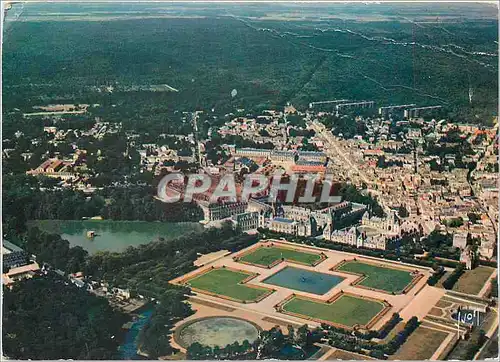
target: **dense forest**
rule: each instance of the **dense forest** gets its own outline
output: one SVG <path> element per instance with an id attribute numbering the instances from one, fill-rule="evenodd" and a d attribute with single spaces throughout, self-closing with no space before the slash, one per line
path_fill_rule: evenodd
<path id="1" fill-rule="evenodd" d="M 66 359 L 85 360 L 118 359 L 117 349 L 121 341 L 122 326 L 128 318 L 110 307 L 106 299 L 95 296 L 54 275 L 48 275 L 21 281 L 15 284 L 12 289 L 4 288 L 3 293 L 3 320 L 2 327 L 3 353 L 13 359 L 36 359 L 53 360 Z"/>
<path id="2" fill-rule="evenodd" d="M 62 6 L 27 5 L 20 21 L 9 23 L 4 43 L 4 110 L 8 116 L 15 107 L 25 111 L 41 103 L 68 101 L 101 105 L 103 117 L 130 125 L 141 131 L 178 124 L 169 115 L 174 111 L 215 108 L 221 115 L 242 107 L 248 110 L 280 107 L 289 101 L 299 107 L 306 108 L 309 102 L 339 98 L 375 100 L 379 105 L 416 103 L 420 105 L 438 104 L 446 107 L 450 117 L 458 121 L 489 122 L 497 107 L 498 72 L 496 46 L 498 21 L 487 13 L 487 8 L 462 9 L 476 21 L 456 21 L 458 10 L 428 7 L 422 10 L 427 15 L 435 14 L 441 19 L 438 26 L 418 25 L 407 19 L 417 19 L 419 12 L 395 6 L 384 9 L 377 7 L 378 16 L 365 12 L 359 14 L 361 21 L 341 19 L 336 6 L 303 9 L 312 14 L 331 14 L 320 22 L 296 18 L 286 8 L 268 9 L 290 21 L 264 19 L 265 10 L 250 18 L 256 8 L 236 9 L 230 6 L 213 9 L 168 9 L 173 16 L 164 19 L 154 10 L 143 9 L 117 21 L 110 20 L 93 8 L 72 9 Z M 69 13 L 64 21 L 56 21 L 51 12 Z M 101 17 L 100 21 L 82 21 L 90 13 L 92 18 Z M 473 89 L 472 101 L 468 97 L 468 89 Z M 237 90 L 237 96 L 230 96 L 233 89 Z M 125 8 L 120 15 L 132 10 Z"/>

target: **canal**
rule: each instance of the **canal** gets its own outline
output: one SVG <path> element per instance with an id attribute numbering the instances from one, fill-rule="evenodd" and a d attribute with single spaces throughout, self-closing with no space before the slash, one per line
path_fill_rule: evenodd
<path id="1" fill-rule="evenodd" d="M 122 344 L 119 348 L 120 358 L 124 360 L 134 360 L 147 359 L 147 358 L 137 354 L 138 347 L 137 342 L 137 338 L 140 332 L 149 321 L 153 313 L 153 307 L 149 306 L 148 308 L 140 312 L 139 313 L 126 333 Z"/>

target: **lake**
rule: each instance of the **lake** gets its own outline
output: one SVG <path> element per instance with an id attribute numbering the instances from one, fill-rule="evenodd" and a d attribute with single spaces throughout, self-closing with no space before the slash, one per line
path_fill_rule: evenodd
<path id="1" fill-rule="evenodd" d="M 44 231 L 61 235 L 62 238 L 68 240 L 71 246 L 80 246 L 86 250 L 91 254 L 101 251 L 110 251 L 119 252 L 123 251 L 130 246 L 136 246 L 160 239 L 160 237 L 166 240 L 177 238 L 191 232 L 201 233 L 204 229 L 203 225 L 196 222 L 168 223 L 164 222 L 128 221 L 94 220 L 31 220 L 28 225 L 38 227 Z M 92 239 L 87 238 L 87 231 L 94 230 L 97 235 Z"/>

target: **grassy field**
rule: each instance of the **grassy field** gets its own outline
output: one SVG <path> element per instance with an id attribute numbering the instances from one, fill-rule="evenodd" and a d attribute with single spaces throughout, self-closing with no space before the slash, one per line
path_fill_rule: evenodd
<path id="1" fill-rule="evenodd" d="M 269 292 L 269 289 L 258 287 L 250 287 L 240 283 L 245 279 L 248 278 L 251 274 L 239 271 L 235 271 L 221 268 L 222 269 L 214 269 L 191 279 L 187 282 L 190 287 L 213 293 L 242 301 L 251 301 L 255 300 Z"/>
<path id="2" fill-rule="evenodd" d="M 379 302 L 363 299 L 348 295 L 343 295 L 331 304 L 312 300 L 296 296 L 286 303 L 283 307 L 284 311 L 298 314 L 350 327 L 356 324 L 365 325 L 384 308 L 383 304 Z"/>
<path id="3" fill-rule="evenodd" d="M 420 360 L 429 359 L 434 353 L 447 336 L 447 333 L 427 328 L 420 326 L 412 333 L 408 339 L 391 358 L 393 360 Z"/>
<path id="4" fill-rule="evenodd" d="M 239 260 L 246 262 L 266 267 L 278 260 L 284 258 L 289 261 L 305 264 L 312 264 L 320 260 L 322 258 L 319 254 L 293 250 L 292 249 L 276 247 L 272 246 L 273 247 L 260 247 L 254 251 L 244 256 Z"/>
<path id="5" fill-rule="evenodd" d="M 413 278 L 409 272 L 405 271 L 383 267 L 357 261 L 350 261 L 341 266 L 338 270 L 368 276 L 357 285 L 359 285 L 388 292 L 401 293 L 405 287 L 409 285 Z"/>
<path id="6" fill-rule="evenodd" d="M 328 356 L 327 360 L 369 360 L 374 359 L 368 356 L 362 355 L 355 353 L 338 349 L 337 349 L 329 356 Z"/>
<path id="7" fill-rule="evenodd" d="M 494 268 L 483 266 L 479 266 L 473 270 L 469 270 L 464 273 L 455 284 L 453 288 L 454 291 L 475 295 L 478 294 L 491 275 L 494 271 Z"/>

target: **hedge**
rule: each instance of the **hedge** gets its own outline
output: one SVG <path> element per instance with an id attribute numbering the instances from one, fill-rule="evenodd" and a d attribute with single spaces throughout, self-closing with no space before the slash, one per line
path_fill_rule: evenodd
<path id="1" fill-rule="evenodd" d="M 443 283 L 443 287 L 448 290 L 453 288 L 454 285 L 465 271 L 465 267 L 463 264 L 459 264 L 452 273 Z"/>
<path id="2" fill-rule="evenodd" d="M 378 338 L 381 339 L 385 338 L 388 334 L 402 319 L 401 319 L 399 314 L 397 313 L 393 313 L 392 317 L 385 323 L 379 331 L 378 334 Z"/>
<path id="3" fill-rule="evenodd" d="M 432 276 L 428 279 L 427 284 L 431 286 L 435 285 L 441 278 L 445 273 L 446 272 L 444 268 L 440 268 L 432 274 Z"/>

